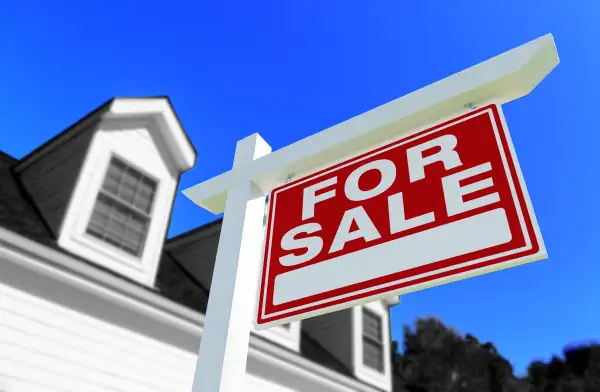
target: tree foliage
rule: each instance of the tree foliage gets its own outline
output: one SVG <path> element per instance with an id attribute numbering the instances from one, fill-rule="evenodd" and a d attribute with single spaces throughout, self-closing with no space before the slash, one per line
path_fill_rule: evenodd
<path id="1" fill-rule="evenodd" d="M 463 336 L 434 318 L 418 319 L 413 329 L 405 326 L 403 354 L 398 354 L 397 341 L 393 345 L 394 392 L 600 392 L 600 346 L 579 347 L 565 350 L 564 359 L 554 358 L 548 363 L 537 361 L 530 365 L 527 377 L 520 379 L 515 376 L 511 364 L 498 352 L 493 344 L 479 342 L 477 338 L 468 334 Z"/>
<path id="2" fill-rule="evenodd" d="M 530 386 L 529 392 L 600 392 L 600 345 L 594 344 L 593 345 L 567 348 L 564 351 L 563 359 L 556 357 L 552 358 L 547 364 L 538 360 L 531 363 L 528 370 L 527 380 Z"/>

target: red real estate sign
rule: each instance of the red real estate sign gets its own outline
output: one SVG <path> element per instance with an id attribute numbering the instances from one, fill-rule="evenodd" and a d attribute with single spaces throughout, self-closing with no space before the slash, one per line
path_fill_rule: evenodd
<path id="1" fill-rule="evenodd" d="M 538 227 L 500 107 L 493 104 L 464 115 L 275 189 L 271 194 L 256 327 L 266 327 L 339 309 L 544 258 L 546 254 Z"/>

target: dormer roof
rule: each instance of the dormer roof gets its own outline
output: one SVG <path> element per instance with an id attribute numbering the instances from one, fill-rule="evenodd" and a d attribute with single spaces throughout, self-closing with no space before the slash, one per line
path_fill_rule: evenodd
<path id="1" fill-rule="evenodd" d="M 187 171 L 195 165 L 197 154 L 174 109 L 170 100 L 167 96 L 137 98 L 133 97 L 125 97 L 113 98 L 103 104 L 84 117 L 19 160 L 14 169 L 17 173 L 22 171 L 45 155 L 65 145 L 65 142 L 83 132 L 92 130 L 84 125 L 107 119 L 137 117 L 146 117 L 155 123 L 164 144 L 168 147 L 168 151 L 172 160 L 177 166 L 178 170 L 182 173 Z"/>

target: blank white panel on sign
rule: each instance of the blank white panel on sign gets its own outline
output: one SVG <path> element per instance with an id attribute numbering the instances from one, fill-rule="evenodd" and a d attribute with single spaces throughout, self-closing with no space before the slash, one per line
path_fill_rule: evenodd
<path id="1" fill-rule="evenodd" d="M 279 275 L 275 280 L 275 290 L 274 303 L 279 304 L 303 298 L 312 295 L 333 290 L 400 271 L 424 265 L 510 242 L 512 236 L 504 208 L 499 208 L 442 226 L 434 228 L 369 248 L 360 253 L 352 253 L 328 260 L 327 262 L 315 264 Z M 338 273 L 342 268 L 346 272 L 343 274 Z M 470 241 L 464 241 L 466 236 Z"/>

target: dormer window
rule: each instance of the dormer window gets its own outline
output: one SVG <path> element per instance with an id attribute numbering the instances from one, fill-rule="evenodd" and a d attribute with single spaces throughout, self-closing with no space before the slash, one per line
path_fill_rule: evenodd
<path id="1" fill-rule="evenodd" d="M 363 334 L 362 338 L 363 342 L 363 364 L 372 369 L 382 372 L 384 371 L 384 348 L 382 322 L 382 318 L 378 315 L 368 309 L 364 308 L 363 311 L 362 330 Z"/>
<path id="2" fill-rule="evenodd" d="M 157 182 L 141 171 L 129 165 L 123 160 L 113 156 L 110 161 L 108 169 L 95 203 L 91 217 L 86 230 L 88 234 L 122 251 L 139 258 L 142 254 L 151 218 L 151 213 L 157 186 Z"/>
<path id="3" fill-rule="evenodd" d="M 132 99 L 126 98 L 113 100 L 73 128 L 73 135 L 78 142 L 71 143 L 69 137 L 64 137 L 65 142 L 74 150 L 65 150 L 65 154 L 73 155 L 75 167 L 60 165 L 63 172 L 52 169 L 52 173 L 72 177 L 64 177 L 65 183 L 71 183 L 73 187 L 66 192 L 51 196 L 58 198 L 52 203 L 47 203 L 50 208 L 62 208 L 63 211 L 50 211 L 49 215 L 54 221 L 58 245 L 63 249 L 104 269 L 148 287 L 154 287 L 159 264 L 177 189 L 179 176 L 194 165 L 196 154 L 179 122 L 167 98 Z M 47 181 L 56 181 L 54 176 Z"/>

